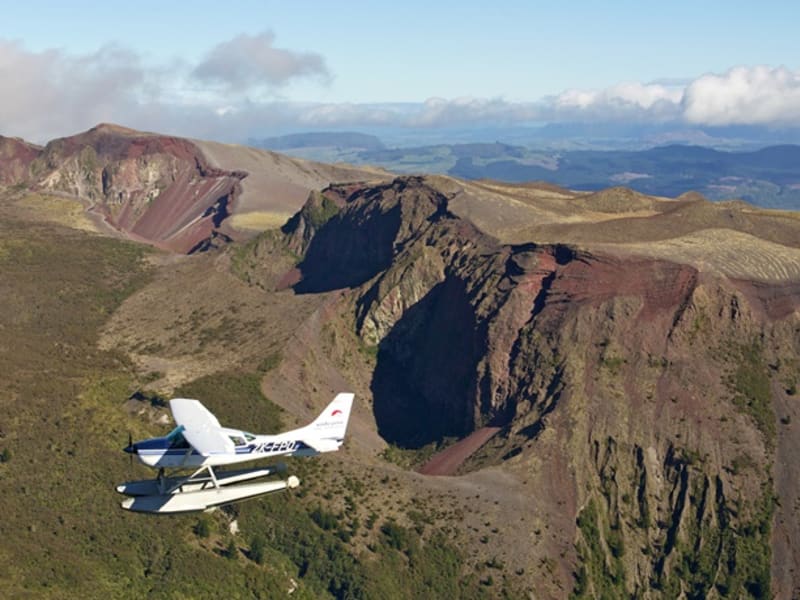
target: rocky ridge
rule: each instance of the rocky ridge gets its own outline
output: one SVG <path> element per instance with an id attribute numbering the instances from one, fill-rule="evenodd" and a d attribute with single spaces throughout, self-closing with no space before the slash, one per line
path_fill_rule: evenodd
<path id="1" fill-rule="evenodd" d="M 550 523 L 564 525 L 557 571 L 576 596 L 708 597 L 798 593 L 800 554 L 798 531 L 778 536 L 773 527 L 797 529 L 800 493 L 790 468 L 800 456 L 797 389 L 800 346 L 800 278 L 754 279 L 728 277 L 709 260 L 669 259 L 590 242 L 505 244 L 456 214 L 451 207 L 464 202 L 464 192 L 449 179 L 404 177 L 380 186 L 334 186 L 312 197 L 284 229 L 288 246 L 302 256 L 298 294 L 349 288 L 355 330 L 365 345 L 374 347 L 377 358 L 371 385 L 378 432 L 388 441 L 411 448 L 466 435 L 487 424 L 502 430 L 471 462 L 469 469 L 497 465 L 530 479 L 542 494 L 530 498 Z M 660 209 L 647 218 L 666 220 L 671 209 L 705 201 L 694 197 L 669 204 L 631 196 L 637 208 Z M 630 214 L 624 195 L 606 199 L 605 210 Z M 729 205 L 723 208 L 751 220 L 751 208 Z M 769 239 L 769 232 L 750 227 L 754 239 Z M 798 222 L 787 216 L 781 226 L 798 231 Z"/>

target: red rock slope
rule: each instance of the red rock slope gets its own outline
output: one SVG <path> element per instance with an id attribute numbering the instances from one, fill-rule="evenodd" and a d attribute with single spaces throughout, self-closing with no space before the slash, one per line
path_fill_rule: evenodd
<path id="1" fill-rule="evenodd" d="M 178 252 L 192 252 L 224 240 L 252 236 L 256 231 L 238 231 L 229 225 L 228 218 L 234 211 L 257 212 L 279 222 L 301 207 L 309 192 L 334 182 L 364 179 L 368 172 L 307 162 L 238 146 L 217 144 L 142 132 L 110 124 L 101 124 L 83 133 L 50 141 L 43 149 L 17 139 L 0 137 L 0 184 L 10 185 L 25 182 L 44 191 L 81 198 L 89 203 L 89 209 L 113 228 L 126 236 Z"/>
<path id="2" fill-rule="evenodd" d="M 42 149 L 38 147 L 18 138 L 12 138 L 0 136 L 0 184 L 5 185 L 12 185 L 23 182 L 27 179 L 29 166 L 39 154 Z"/>

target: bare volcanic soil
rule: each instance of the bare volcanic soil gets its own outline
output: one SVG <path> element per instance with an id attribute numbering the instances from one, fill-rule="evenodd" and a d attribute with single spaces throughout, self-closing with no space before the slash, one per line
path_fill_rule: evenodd
<path id="1" fill-rule="evenodd" d="M 33 161 L 41 152 L 41 148 L 17 138 L 11 138 L 0 136 L 0 185 L 12 185 L 24 182 L 28 179 L 28 170 L 30 165 Z"/>
<path id="2" fill-rule="evenodd" d="M 248 214 L 260 229 L 276 227 L 301 206 L 309 191 L 323 187 L 334 181 L 361 179 L 375 175 L 365 171 L 305 162 L 257 150 L 141 132 L 110 124 L 102 124 L 84 133 L 51 141 L 43 149 L 16 139 L 0 137 L 0 184 L 11 185 L 25 183 L 47 192 L 78 197 L 89 203 L 90 210 L 119 232 L 135 240 L 151 243 L 161 248 L 188 254 L 237 239 L 252 237 L 256 232 L 229 225 L 234 211 Z"/>
<path id="3" fill-rule="evenodd" d="M 455 444 L 438 453 L 421 467 L 418 472 L 424 475 L 454 475 L 462 464 L 499 431 L 500 427 L 482 427 Z"/>

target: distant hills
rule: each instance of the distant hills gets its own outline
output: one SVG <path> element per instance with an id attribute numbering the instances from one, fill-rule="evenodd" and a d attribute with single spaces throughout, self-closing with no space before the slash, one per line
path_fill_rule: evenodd
<path id="1" fill-rule="evenodd" d="M 800 145 L 776 145 L 753 151 L 724 151 L 695 145 L 668 145 L 642 150 L 536 150 L 525 146 L 495 143 L 440 144 L 386 149 L 377 137 L 347 132 L 299 134 L 256 141 L 255 145 L 308 159 L 378 166 L 399 173 L 439 173 L 470 179 L 491 179 L 513 183 L 542 180 L 575 190 L 594 191 L 617 185 L 624 185 L 642 193 L 672 197 L 695 190 L 712 200 L 741 199 L 762 207 L 800 210 Z"/>
<path id="2" fill-rule="evenodd" d="M 304 133 L 292 134 L 251 141 L 253 145 L 268 149 L 279 150 L 324 147 L 337 147 L 349 149 L 380 150 L 385 146 L 377 136 L 355 132 L 310 132 Z"/>
<path id="3" fill-rule="evenodd" d="M 739 198 L 760 206 L 772 208 L 800 209 L 800 146 L 775 146 L 752 152 L 726 152 L 695 146 L 672 145 L 641 151 L 570 151 L 554 158 L 555 168 L 551 165 L 531 164 L 519 156 L 518 148 L 504 157 L 487 160 L 485 155 L 460 156 L 448 173 L 469 179 L 489 178 L 512 182 L 543 179 L 577 190 L 599 190 L 612 185 L 625 185 L 643 193 L 673 197 L 689 191 L 696 191 L 713 200 Z"/>
<path id="4" fill-rule="evenodd" d="M 261 139 L 252 138 L 247 141 L 248 145 L 263 149 L 285 153 L 295 157 L 326 162 L 346 162 L 354 164 L 363 164 L 370 161 L 363 161 L 359 158 L 362 153 L 382 152 L 385 148 L 383 143 L 377 136 L 355 132 L 309 132 L 303 133 L 291 134 Z"/>

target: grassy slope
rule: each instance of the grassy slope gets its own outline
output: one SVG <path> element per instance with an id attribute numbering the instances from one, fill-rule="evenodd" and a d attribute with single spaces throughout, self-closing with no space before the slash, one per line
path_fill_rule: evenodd
<path id="1" fill-rule="evenodd" d="M 377 516 L 366 521 L 331 510 L 326 498 L 354 509 L 365 489 L 357 482 L 348 482 L 321 498 L 304 485 L 296 496 L 284 494 L 247 504 L 227 513 L 152 518 L 120 511 L 114 483 L 152 474 L 136 464 L 132 468 L 120 450 L 131 430 L 135 438 L 149 436 L 161 430 L 126 411 L 125 400 L 143 385 L 123 353 L 97 349 L 98 330 L 122 300 L 150 279 L 144 247 L 51 225 L 20 222 L 0 207 L 0 374 L 0 489 L 0 597 L 96 597 L 274 597 L 296 587 L 293 597 L 418 597 L 422 593 L 479 598 L 485 588 L 474 577 L 461 580 L 461 555 L 440 535 L 422 522 L 415 531 Z M 183 395 L 203 397 L 212 409 L 224 407 L 257 429 L 272 430 L 280 427 L 280 411 L 258 393 L 259 374 L 229 373 L 201 379 L 178 390 Z M 292 471 L 308 482 L 325 478 L 326 462 L 314 460 L 292 464 Z M 237 515 L 244 532 L 234 537 L 228 531 L 229 520 Z"/>
<path id="2" fill-rule="evenodd" d="M 1 227 L 0 276 L 4 289 L 0 297 L 0 321 L 4 343 L 0 356 L 3 446 L 11 456 L 0 468 L 2 482 L 0 536 L 0 596 L 62 597 L 133 597 L 207 594 L 210 585 L 234 591 L 232 598 L 249 588 L 276 589 L 276 576 L 259 568 L 229 570 L 211 554 L 190 543 L 192 518 L 148 519 L 119 511 L 113 485 L 127 474 L 128 466 L 119 451 L 127 428 L 135 424 L 124 412 L 122 404 L 137 384 L 123 356 L 96 350 L 97 329 L 126 294 L 145 282 L 148 276 L 142 247 L 58 228 L 3 220 Z"/>

